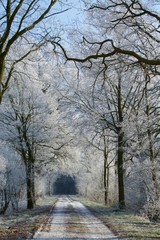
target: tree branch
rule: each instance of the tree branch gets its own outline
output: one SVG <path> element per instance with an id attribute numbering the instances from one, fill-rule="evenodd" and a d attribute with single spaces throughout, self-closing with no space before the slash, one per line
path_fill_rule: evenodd
<path id="1" fill-rule="evenodd" d="M 143 63 L 148 65 L 152 65 L 155 66 L 160 65 L 160 59 L 151 59 L 145 58 L 133 51 L 129 50 L 122 49 L 115 46 L 113 42 L 113 40 L 109 39 L 104 40 L 106 41 L 101 42 L 98 43 L 101 44 L 101 45 L 105 42 L 111 42 L 112 44 L 113 50 L 107 53 L 104 53 L 92 54 L 84 58 L 80 58 L 70 57 L 68 56 L 66 51 L 64 47 L 58 42 L 52 42 L 52 43 L 55 47 L 56 45 L 60 47 L 64 55 L 67 60 L 72 61 L 83 63 L 94 59 L 103 59 L 108 58 L 117 54 L 120 54 L 129 56 L 134 58 L 139 61 L 137 62 Z M 95 44 L 99 44 L 97 43 L 99 42 L 95 42 Z"/>

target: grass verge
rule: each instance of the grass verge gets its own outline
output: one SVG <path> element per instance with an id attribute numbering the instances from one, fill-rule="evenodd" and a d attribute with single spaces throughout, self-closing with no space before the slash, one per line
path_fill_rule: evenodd
<path id="1" fill-rule="evenodd" d="M 141 216 L 137 215 L 132 212 L 126 211 L 117 211 L 116 209 L 112 209 L 107 207 L 102 204 L 97 203 L 95 202 L 82 199 L 81 202 L 90 209 L 91 212 L 97 217 L 107 226 L 108 226 L 112 232 L 119 237 L 125 238 L 129 240 L 151 240 L 155 239 L 156 240 L 160 239 L 160 223 L 152 223 L 147 219 Z"/>
<path id="2" fill-rule="evenodd" d="M 41 225 L 46 223 L 47 222 L 50 215 L 50 212 L 54 205 L 57 199 L 54 197 L 45 197 L 45 198 L 38 201 L 37 200 L 37 204 L 35 208 L 31 210 L 24 210 L 20 212 L 14 213 L 13 215 L 9 216 L 1 216 L 0 219 L 0 240 L 14 240 L 31 239 L 34 233 Z"/>

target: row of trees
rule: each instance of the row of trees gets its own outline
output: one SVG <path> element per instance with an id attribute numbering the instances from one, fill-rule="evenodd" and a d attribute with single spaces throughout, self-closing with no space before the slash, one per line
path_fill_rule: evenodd
<path id="1" fill-rule="evenodd" d="M 32 62 L 28 59 L 25 60 L 25 69 L 22 62 L 22 64 L 17 65 L 16 70 L 17 74 L 14 75 L 14 79 L 7 92 L 1 105 L 0 124 L 0 138 L 2 142 L 7 144 L 9 148 L 14 150 L 22 160 L 23 169 L 24 181 L 26 184 L 27 204 L 27 208 L 33 208 L 36 202 L 35 177 L 38 173 L 43 173 L 44 166 L 50 165 L 51 170 L 53 168 L 55 160 L 61 152 L 61 148 L 63 148 L 72 140 L 65 128 L 60 124 L 59 120 L 61 116 L 58 110 L 56 90 L 53 90 L 55 86 L 56 82 L 50 83 L 51 79 L 56 78 L 56 74 L 54 72 L 55 63 L 46 59 L 43 55 L 41 51 L 38 51 L 36 57 L 32 55 Z M 42 70 L 47 68 L 51 71 L 48 74 Z M 6 200 L 6 207 L 9 202 Z M 22 190 L 24 191 L 24 182 Z M 21 76 L 21 81 L 18 80 Z M 50 87 L 52 90 L 49 90 L 49 85 Z M 7 154 L 6 158 L 8 158 Z"/>
<path id="2" fill-rule="evenodd" d="M 140 0 L 127 0 L 91 1 L 83 0 L 86 11 L 85 26 L 71 30 L 72 40 L 69 47 L 62 43 L 60 38 L 56 39 L 48 30 L 48 20 L 55 13 L 49 12 L 57 1 L 50 1 L 49 5 L 40 5 L 39 1 L 7 1 L 2 5 L 3 13 L 0 18 L 3 27 L 1 40 L 2 48 L 0 53 L 1 73 L 1 99 L 5 99 L 1 104 L 0 126 L 1 130 L 0 140 L 5 142 L 21 156 L 25 167 L 27 190 L 28 208 L 32 208 L 35 203 L 35 174 L 42 175 L 42 165 L 46 164 L 52 171 L 51 161 L 60 160 L 57 165 L 65 176 L 67 172 L 77 174 L 79 181 L 77 185 L 79 192 L 86 194 L 94 192 L 94 188 L 103 190 L 97 193 L 104 195 L 105 204 L 118 201 L 119 208 L 124 208 L 129 202 L 129 195 L 143 190 L 143 197 L 139 196 L 139 202 L 144 199 L 156 203 L 159 199 L 159 123 L 159 67 L 160 63 L 159 56 L 159 16 L 154 7 L 151 8 Z M 43 21 L 45 28 L 34 28 Z M 86 187 L 82 172 L 79 168 L 83 169 L 87 185 Z M 97 185 L 92 183 L 95 175 L 97 179 Z M 27 19 L 31 15 L 29 26 Z M 15 54 L 13 47 L 18 50 Z M 158 5 L 158 0 L 153 2 Z M 35 29 L 37 38 L 34 37 Z M 59 171 L 55 166 L 55 171 Z"/>
<path id="3" fill-rule="evenodd" d="M 44 1 L 35 0 L 29 1 L 24 0 L 14 1 L 7 0 L 5 1 L 0 1 L 0 62 L 0 102 L 1 106 L 0 129 L 0 138 L 3 147 L 7 143 L 9 151 L 14 148 L 15 155 L 20 157 L 24 166 L 23 173 L 25 177 L 23 183 L 25 183 L 27 188 L 26 192 L 27 196 L 27 207 L 32 209 L 35 204 L 36 199 L 35 184 L 35 176 L 38 171 L 47 161 L 53 163 L 57 153 L 69 142 L 69 137 L 65 139 L 67 132 L 58 123 L 58 114 L 54 91 L 50 94 L 46 94 L 50 85 L 49 81 L 56 75 L 52 72 L 56 67 L 53 62 L 49 64 L 50 75 L 45 71 L 48 67 L 47 62 L 49 62 L 47 51 L 41 51 L 42 47 L 46 46 L 47 37 L 52 35 L 56 36 L 57 33 L 55 27 L 53 33 L 51 23 L 54 23 L 54 16 L 65 11 L 66 4 L 62 5 L 58 4 L 56 0 Z M 6 210 L 9 204 L 12 200 L 11 195 L 2 187 L 1 201 L 3 202 L 2 213 Z M 10 155 L 6 154 L 2 157 L 6 166 Z M 2 172 L 6 175 L 8 170 L 5 168 Z M 15 190 L 17 188 L 15 183 Z M 8 186 L 10 187 L 10 182 Z"/>
<path id="4" fill-rule="evenodd" d="M 96 123 L 94 124 L 95 137 L 90 140 L 95 146 L 95 138 L 98 138 L 96 148 L 102 148 L 104 152 L 104 178 L 105 200 L 107 202 L 108 177 L 106 180 L 106 170 L 111 160 L 107 161 L 110 150 L 106 150 L 111 143 L 112 154 L 115 148 L 115 163 L 117 167 L 119 205 L 120 209 L 125 207 L 125 187 L 124 181 L 126 174 L 128 165 L 132 165 L 137 159 L 144 165 L 147 162 L 149 178 L 144 180 L 145 188 L 154 202 L 159 198 L 158 176 L 159 142 L 159 90 L 158 86 L 159 68 L 160 63 L 158 46 L 159 42 L 159 16 L 155 8 L 152 9 L 140 1 L 132 0 L 127 1 L 123 0 L 98 1 L 89 2 L 84 0 L 85 5 L 88 9 L 86 24 L 89 27 L 82 36 L 81 31 L 76 31 L 76 43 L 73 44 L 75 54 L 69 55 L 69 53 L 59 41 L 57 43 L 68 61 L 74 61 L 79 71 L 79 80 L 77 86 L 72 84 L 72 79 L 69 87 L 70 91 L 68 98 L 76 108 L 80 112 L 88 116 L 88 121 Z M 83 39 L 81 43 L 77 39 L 78 37 Z M 66 91 L 63 98 L 67 95 Z"/>

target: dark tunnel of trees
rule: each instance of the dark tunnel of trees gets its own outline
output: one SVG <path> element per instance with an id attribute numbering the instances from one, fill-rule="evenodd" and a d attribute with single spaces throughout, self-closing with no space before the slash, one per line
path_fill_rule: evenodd
<path id="1" fill-rule="evenodd" d="M 74 195 L 78 193 L 77 189 L 77 185 L 75 176 L 72 177 L 68 175 L 60 175 L 54 183 L 53 186 L 53 194 L 62 195 Z"/>

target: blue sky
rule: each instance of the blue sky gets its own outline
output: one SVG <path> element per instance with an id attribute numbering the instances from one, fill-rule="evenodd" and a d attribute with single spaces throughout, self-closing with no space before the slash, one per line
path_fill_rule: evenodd
<path id="1" fill-rule="evenodd" d="M 80 14 L 80 10 L 82 6 L 82 5 L 81 1 L 77 0 L 68 0 L 70 1 L 66 1 L 66 5 L 62 8 L 65 9 L 70 8 L 69 10 L 65 12 L 60 14 L 61 15 L 57 15 L 56 19 L 57 17 L 63 25 L 64 24 L 68 25 L 72 23 L 72 22 L 77 20 L 78 19 L 82 18 L 82 16 Z M 57 6 L 58 8 L 58 5 Z"/>
<path id="2" fill-rule="evenodd" d="M 63 8 L 68 8 L 70 5 L 71 9 L 67 10 L 69 11 L 63 13 L 58 16 L 58 18 L 62 24 L 69 25 L 73 22 L 72 21 L 78 20 L 82 19 L 82 11 L 80 15 L 80 11 L 84 6 L 81 0 L 67 0 L 62 3 L 67 5 Z M 160 0 L 140 0 L 143 5 L 148 8 L 154 10 L 152 11 L 160 12 Z M 58 8 L 59 3 L 56 5 Z"/>

